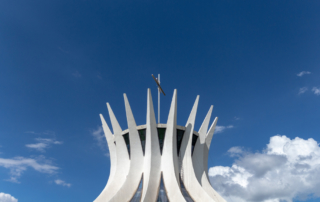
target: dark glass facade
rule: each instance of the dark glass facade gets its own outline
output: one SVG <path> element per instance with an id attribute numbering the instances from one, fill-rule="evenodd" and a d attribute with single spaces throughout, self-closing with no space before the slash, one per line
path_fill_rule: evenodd
<path id="1" fill-rule="evenodd" d="M 184 130 L 177 129 L 177 153 L 179 157 L 179 154 L 182 141 L 184 134 Z"/>
<path id="2" fill-rule="evenodd" d="M 127 133 L 123 135 L 123 137 L 125 141 L 127 148 L 129 156 L 130 159 L 130 144 L 129 133 Z"/>
<path id="3" fill-rule="evenodd" d="M 140 139 L 143 152 L 143 155 L 145 155 L 145 147 L 146 133 L 146 129 L 140 129 L 142 130 L 138 130 Z"/>
<path id="4" fill-rule="evenodd" d="M 190 149 L 193 151 L 191 151 L 193 155 L 194 148 L 197 141 L 198 137 L 197 135 L 193 134 L 192 141 L 192 148 Z"/>
<path id="5" fill-rule="evenodd" d="M 194 202 L 192 198 L 190 196 L 183 183 L 180 176 L 179 175 L 180 185 L 180 186 L 182 194 L 187 202 Z"/>
<path id="6" fill-rule="evenodd" d="M 166 128 L 157 128 L 159 141 L 160 148 L 160 152 L 162 156 L 162 154 L 163 147 L 165 136 Z"/>
<path id="7" fill-rule="evenodd" d="M 160 187 L 159 190 L 158 197 L 156 201 L 157 202 L 169 202 L 166 192 L 163 180 L 162 173 L 161 175 Z"/>
<path id="8" fill-rule="evenodd" d="M 156 202 L 169 202 L 169 200 L 167 196 L 162 174 L 161 173 L 161 178 L 160 183 L 158 195 Z M 143 176 L 138 187 L 138 188 L 135 194 L 131 200 L 129 201 L 132 202 L 139 202 L 141 199 L 143 188 Z M 183 183 L 180 176 L 179 175 L 181 193 L 187 202 L 194 202 L 194 201 L 190 196 Z"/>
<path id="9" fill-rule="evenodd" d="M 143 184 L 143 177 L 142 177 L 138 188 L 135 194 L 131 200 L 129 201 L 132 202 L 140 202 L 141 196 L 142 196 Z"/>
<path id="10" fill-rule="evenodd" d="M 165 136 L 166 128 L 157 128 L 159 141 L 160 150 L 161 156 L 162 154 L 163 147 Z M 177 129 L 177 152 L 179 156 L 180 149 L 184 134 L 185 131 L 180 129 Z M 141 129 L 139 130 L 138 130 L 142 148 L 143 150 L 143 156 L 145 153 L 145 149 L 146 133 L 146 129 Z M 130 159 L 130 144 L 129 133 L 127 133 L 123 135 L 123 137 L 127 146 L 129 157 Z M 194 147 L 197 141 L 198 137 L 197 135 L 193 134 L 192 141 L 192 155 L 193 153 Z"/>

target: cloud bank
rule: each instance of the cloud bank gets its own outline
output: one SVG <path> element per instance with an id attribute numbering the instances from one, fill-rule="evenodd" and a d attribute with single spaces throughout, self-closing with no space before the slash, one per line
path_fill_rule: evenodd
<path id="1" fill-rule="evenodd" d="M 209 174 L 212 185 L 215 189 L 223 195 L 228 202 L 292 202 L 294 199 L 302 201 L 311 197 L 315 198 L 320 197 L 320 148 L 318 143 L 312 138 L 306 140 L 298 137 L 291 139 L 285 136 L 276 135 L 270 138 L 270 142 L 264 151 L 255 153 L 248 152 L 244 152 L 241 147 L 233 147 L 228 152 L 231 156 L 236 157 L 235 161 L 231 167 L 216 166 L 209 169 Z"/>
<path id="2" fill-rule="evenodd" d="M 42 156 L 41 156 L 37 159 L 20 157 L 16 157 L 11 159 L 0 158 L 0 166 L 6 168 L 10 170 L 10 179 L 6 180 L 9 181 L 19 183 L 18 179 L 27 168 L 32 168 L 38 172 L 51 174 L 56 172 L 59 168 L 55 166 L 51 165 L 51 162 L 47 160 Z"/>
<path id="3" fill-rule="evenodd" d="M 302 77 L 302 76 L 307 74 L 311 74 L 311 72 L 307 71 L 303 71 L 299 73 L 298 72 L 297 76 Z"/>
<path id="4" fill-rule="evenodd" d="M 101 126 L 100 125 L 97 129 L 91 130 L 91 134 L 94 138 L 96 140 L 97 144 L 101 149 L 101 150 L 105 152 L 105 155 L 109 157 L 111 155 L 108 152 L 108 147 L 105 135 L 104 136 L 104 132 Z"/>
<path id="5" fill-rule="evenodd" d="M 18 200 L 9 194 L 8 194 L 1 192 L 0 195 L 0 201 L 3 202 L 18 202 Z"/>
<path id="6" fill-rule="evenodd" d="M 301 95 L 299 94 L 303 94 L 309 89 L 307 87 L 303 87 L 299 89 L 299 93 L 297 94 Z"/>
<path id="7" fill-rule="evenodd" d="M 226 129 L 230 129 L 234 127 L 233 125 L 225 126 L 221 126 L 217 125 L 215 129 L 215 134 L 224 132 Z"/>
<path id="8" fill-rule="evenodd" d="M 39 143 L 30 144 L 26 144 L 25 146 L 31 149 L 33 149 L 43 152 L 51 145 L 54 144 L 61 144 L 64 142 L 53 140 L 55 139 L 45 138 L 36 138 L 35 140 Z"/>
<path id="9" fill-rule="evenodd" d="M 313 86 L 312 90 L 315 95 L 320 95 L 320 88 L 314 87 Z"/>

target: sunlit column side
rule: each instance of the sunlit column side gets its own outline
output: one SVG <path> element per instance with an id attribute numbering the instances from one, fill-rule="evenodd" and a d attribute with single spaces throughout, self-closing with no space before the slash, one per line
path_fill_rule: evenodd
<path id="1" fill-rule="evenodd" d="M 202 201 L 209 202 L 215 202 L 204 190 L 198 181 L 195 175 L 195 172 L 193 167 L 192 156 L 191 147 L 192 149 L 192 141 L 194 128 L 194 124 L 196 116 L 197 108 L 199 99 L 198 95 L 194 104 L 191 112 L 189 116 L 188 120 L 186 124 L 186 128 L 182 141 L 180 149 L 180 154 L 179 158 L 181 158 L 182 162 L 181 174 L 181 178 L 183 182 L 186 189 L 193 200 L 198 202 Z M 201 155 L 196 157 L 198 158 L 202 158 L 203 156 Z"/>
<path id="2" fill-rule="evenodd" d="M 201 178 L 203 173 L 206 168 L 204 168 L 204 154 L 205 140 L 208 129 L 209 124 L 212 112 L 213 106 L 211 106 L 200 128 L 198 132 L 199 136 L 195 145 L 194 148 L 192 159 L 193 161 L 193 165 L 195 172 L 196 177 L 199 183 L 202 184 L 201 182 Z"/>
<path id="3" fill-rule="evenodd" d="M 177 110 L 177 91 L 175 88 L 172 100 L 168 118 L 167 122 L 167 126 L 165 136 L 162 155 L 161 160 L 161 169 L 162 167 L 164 185 L 170 202 L 186 202 L 180 190 L 179 175 L 178 161 L 177 150 L 176 128 Z"/>
<path id="4" fill-rule="evenodd" d="M 216 124 L 217 126 L 218 117 L 215 117 L 215 118 L 209 129 L 209 130 L 206 135 L 205 141 L 204 152 L 204 168 L 205 168 L 204 170 L 207 176 L 208 174 L 208 162 L 209 150 L 211 145 L 211 141 L 215 130 Z"/>
<path id="5" fill-rule="evenodd" d="M 115 196 L 125 181 L 127 175 L 129 171 L 129 167 L 130 163 L 129 154 L 128 155 L 126 144 L 123 137 L 122 136 L 122 130 L 110 106 L 108 102 L 107 104 L 108 110 L 113 130 L 114 134 L 114 138 L 116 146 L 116 154 L 117 158 L 116 165 L 116 169 L 114 177 L 115 180 L 110 182 L 110 194 L 106 195 L 103 201 L 103 202 L 107 202 L 110 201 L 113 196 Z M 95 202 L 99 202 L 101 201 L 97 201 Z"/>
<path id="6" fill-rule="evenodd" d="M 198 182 L 200 183 L 202 187 L 207 187 L 204 189 L 207 193 L 207 194 L 217 202 L 221 202 L 221 198 L 211 186 L 207 177 L 206 172 L 208 169 L 205 162 L 207 162 L 208 156 L 205 155 L 206 139 L 206 137 L 210 120 L 211 115 L 213 106 L 211 106 L 199 130 L 199 137 L 196 143 L 193 154 L 193 164 Z"/>
<path id="7" fill-rule="evenodd" d="M 203 153 L 204 158 L 204 162 L 203 167 L 204 165 L 204 171 L 202 174 L 201 179 L 201 183 L 204 190 L 212 197 L 217 201 L 215 202 L 226 202 L 226 200 L 221 197 L 213 188 L 210 183 L 208 175 L 208 158 L 211 141 L 213 136 L 214 132 L 218 119 L 218 117 L 216 117 L 209 130 L 207 134 L 206 135 L 204 147 L 204 155 Z"/>
<path id="8" fill-rule="evenodd" d="M 124 183 L 121 188 L 117 193 L 109 202 L 126 202 L 131 200 L 135 193 L 138 188 L 142 176 L 144 159 L 143 152 L 139 135 L 134 117 L 129 103 L 126 94 L 124 94 L 125 107 L 126 111 L 127 122 L 129 131 L 130 149 L 130 167 L 129 172 Z"/>
<path id="9" fill-rule="evenodd" d="M 100 118 L 102 123 L 103 130 L 106 138 L 109 150 L 110 158 L 110 162 L 111 166 L 108 181 L 105 187 L 101 193 L 96 199 L 95 202 L 104 202 L 107 195 L 113 194 L 112 191 L 112 189 L 110 189 L 110 185 L 114 179 L 114 177 L 116 169 L 116 147 L 114 143 L 114 137 L 109 128 L 102 114 L 100 114 Z"/>
<path id="10" fill-rule="evenodd" d="M 143 187 L 141 202 L 152 202 L 156 201 L 158 194 L 160 184 L 161 174 L 161 157 L 159 143 L 157 128 L 152 98 L 150 89 L 148 89 L 147 98 L 147 104 L 146 137 L 145 153 L 144 162 Z"/>

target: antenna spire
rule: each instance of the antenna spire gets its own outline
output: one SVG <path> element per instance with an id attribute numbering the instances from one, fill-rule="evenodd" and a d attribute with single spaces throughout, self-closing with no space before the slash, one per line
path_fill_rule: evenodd
<path id="1" fill-rule="evenodd" d="M 163 93 L 164 97 L 165 95 L 165 94 L 163 90 L 160 85 L 160 74 L 158 74 L 158 78 L 155 78 L 153 74 L 152 75 L 152 76 L 156 83 L 158 87 L 158 122 L 160 125 L 160 93 Z"/>

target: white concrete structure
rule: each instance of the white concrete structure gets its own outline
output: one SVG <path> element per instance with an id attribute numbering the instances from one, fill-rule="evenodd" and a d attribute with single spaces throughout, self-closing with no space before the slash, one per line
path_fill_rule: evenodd
<path id="1" fill-rule="evenodd" d="M 148 202 L 214 202 L 227 202 L 211 187 L 208 176 L 208 155 L 211 141 L 217 121 L 216 117 L 209 130 L 208 129 L 213 106 L 210 107 L 209 111 L 200 128 L 199 132 L 194 131 L 194 125 L 199 98 L 198 95 L 185 127 L 176 125 L 177 113 L 177 90 L 174 91 L 169 114 L 167 124 L 157 124 L 156 121 L 150 89 L 148 89 L 147 102 L 147 116 L 146 125 L 137 126 L 135 121 L 127 98 L 125 94 L 124 95 L 126 113 L 127 117 L 128 129 L 123 131 L 117 121 L 109 104 L 107 103 L 110 118 L 113 130 L 113 135 L 102 115 L 100 115 L 104 132 L 107 140 L 110 154 L 111 168 L 108 183 L 101 193 L 94 202 L 133 202 L 137 201 Z"/>

